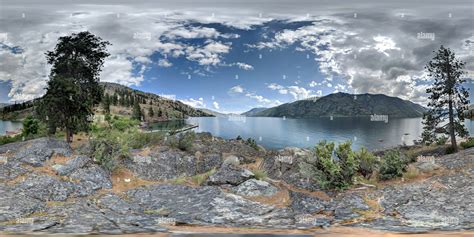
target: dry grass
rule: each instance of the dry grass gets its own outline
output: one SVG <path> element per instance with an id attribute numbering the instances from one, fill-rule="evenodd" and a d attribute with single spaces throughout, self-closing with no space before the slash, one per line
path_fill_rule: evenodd
<path id="1" fill-rule="evenodd" d="M 125 168 L 121 167 L 118 167 L 114 172 L 111 177 L 112 184 L 113 186 L 111 190 L 109 190 L 115 193 L 120 193 L 142 186 L 157 184 L 163 183 L 164 182 L 156 181 L 150 181 L 141 179 L 137 177 L 129 170 Z"/>
<path id="2" fill-rule="evenodd" d="M 280 191 L 275 194 L 276 195 L 268 196 L 248 197 L 246 197 L 247 199 L 258 202 L 263 204 L 272 205 L 279 208 L 283 208 L 288 207 L 291 203 L 291 199 L 288 190 L 280 190 Z"/>

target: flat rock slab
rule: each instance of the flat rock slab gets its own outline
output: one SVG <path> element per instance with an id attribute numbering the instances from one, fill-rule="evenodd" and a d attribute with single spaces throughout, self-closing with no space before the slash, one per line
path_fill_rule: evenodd
<path id="1" fill-rule="evenodd" d="M 223 165 L 217 172 L 210 176 L 206 182 L 207 185 L 238 185 L 252 178 L 254 178 L 254 174 L 250 171 L 236 166 L 230 165 Z"/>
<path id="2" fill-rule="evenodd" d="M 252 197 L 259 196 L 271 196 L 275 195 L 278 191 L 276 187 L 265 181 L 258 180 L 254 179 L 249 179 L 233 189 L 234 192 L 239 195 Z"/>

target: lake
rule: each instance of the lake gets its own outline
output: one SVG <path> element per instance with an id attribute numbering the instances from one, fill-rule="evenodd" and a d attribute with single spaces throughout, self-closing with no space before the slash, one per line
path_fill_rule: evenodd
<path id="1" fill-rule="evenodd" d="M 353 140 L 353 148 L 357 149 L 361 147 L 366 147 L 371 150 L 391 147 L 403 144 L 412 145 L 414 139 L 419 139 L 422 132 L 421 118 L 405 118 L 389 119 L 387 123 L 384 121 L 370 121 L 370 118 L 351 118 L 343 117 L 325 118 L 303 119 L 291 119 L 263 117 L 242 117 L 196 117 L 187 119 L 187 123 L 197 124 L 200 126 L 194 129 L 195 132 L 209 132 L 216 136 L 228 139 L 235 138 L 239 135 L 244 139 L 251 138 L 255 139 L 257 143 L 267 148 L 279 149 L 290 146 L 300 147 L 305 148 L 314 146 L 318 141 L 323 140 L 333 141 L 337 143 L 349 140 Z M 474 122 L 466 119 L 466 124 L 471 134 L 474 132 Z"/>
<path id="2" fill-rule="evenodd" d="M 6 134 L 6 131 L 16 131 L 21 128 L 22 128 L 22 122 L 12 121 L 6 121 L 0 120 L 0 136 L 2 136 Z"/>

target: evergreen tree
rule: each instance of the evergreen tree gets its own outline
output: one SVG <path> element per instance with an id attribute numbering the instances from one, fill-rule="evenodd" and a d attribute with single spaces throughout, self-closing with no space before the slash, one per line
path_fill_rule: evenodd
<path id="1" fill-rule="evenodd" d="M 89 32 L 85 31 L 67 36 L 60 37 L 54 50 L 46 53 L 47 60 L 52 66 L 47 87 L 47 91 L 43 98 L 43 100 L 37 111 L 50 127 L 50 132 L 55 132 L 57 128 L 64 128 L 66 132 L 66 140 L 71 143 L 73 133 L 80 131 L 85 131 L 89 129 L 90 118 L 93 114 L 93 107 L 100 103 L 104 89 L 99 85 L 99 75 L 105 59 L 109 55 L 106 48 L 110 43 L 105 41 Z"/>
<path id="2" fill-rule="evenodd" d="M 118 101 L 118 97 L 116 92 L 115 91 L 112 97 L 111 103 L 115 106 L 117 105 Z"/>
<path id="3" fill-rule="evenodd" d="M 433 138 L 433 134 L 439 127 L 443 123 L 447 120 L 447 124 L 445 125 L 446 133 L 451 137 L 451 146 L 453 151 L 457 151 L 456 136 L 466 137 L 469 133 L 464 126 L 464 111 L 468 109 L 469 99 L 469 91 L 461 85 L 466 81 L 461 77 L 464 73 L 463 68 L 465 63 L 457 59 L 454 53 L 448 48 L 441 46 L 432 60 L 427 64 L 426 68 L 430 77 L 434 79 L 434 85 L 425 91 L 430 95 L 428 105 L 429 109 L 427 113 L 424 117 L 425 133 L 426 138 Z"/>
<path id="4" fill-rule="evenodd" d="M 133 106 L 132 114 L 132 118 L 137 120 L 141 121 L 142 116 L 142 112 L 140 106 L 138 102 L 136 102 Z"/>
<path id="5" fill-rule="evenodd" d="M 103 97 L 102 103 L 105 113 L 108 114 L 110 113 L 110 108 L 111 100 L 109 95 L 107 94 L 105 94 L 104 99 Z"/>
<path id="6" fill-rule="evenodd" d="M 154 112 L 152 107 L 149 107 L 149 109 L 148 114 L 150 118 L 153 118 L 154 116 Z"/>

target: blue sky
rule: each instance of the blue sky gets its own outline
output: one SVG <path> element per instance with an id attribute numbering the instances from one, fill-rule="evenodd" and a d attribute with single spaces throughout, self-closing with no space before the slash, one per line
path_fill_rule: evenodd
<path id="1" fill-rule="evenodd" d="M 442 44 L 454 50 L 460 59 L 466 62 L 466 69 L 471 79 L 474 71 L 472 2 L 461 0 L 449 2 L 434 0 L 429 5 L 406 0 L 388 3 L 366 0 L 348 5 L 343 2 L 311 1 L 228 1 L 162 1 L 158 4 L 140 0 L 131 3 L 109 0 L 98 3 L 87 0 L 76 3 L 66 3 L 56 0 L 46 0 L 36 5 L 30 0 L 1 0 L 0 5 L 0 102 L 24 101 L 41 96 L 44 92 L 50 68 L 43 53 L 53 49 L 58 37 L 87 30 L 112 43 L 109 49 L 111 56 L 107 59 L 101 74 L 101 81 L 115 82 L 141 90 L 171 97 L 195 107 L 201 107 L 224 112 L 242 112 L 255 107 L 268 107 L 310 97 L 325 95 L 339 91 L 353 93 L 381 93 L 425 104 L 427 96 L 425 92 L 431 81 L 423 70 L 424 65 L 433 57 L 433 52 Z M 465 86 L 474 87 L 470 80 Z"/>

